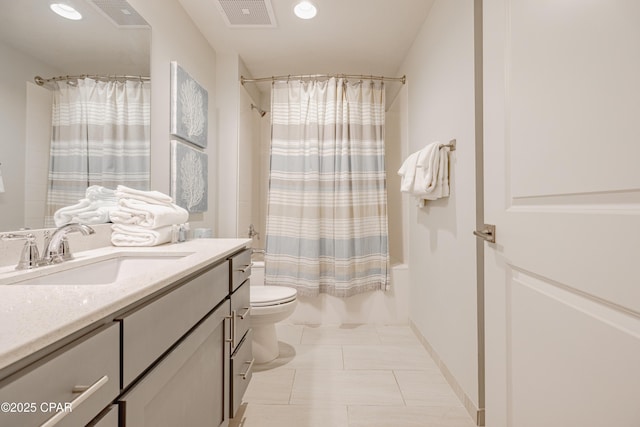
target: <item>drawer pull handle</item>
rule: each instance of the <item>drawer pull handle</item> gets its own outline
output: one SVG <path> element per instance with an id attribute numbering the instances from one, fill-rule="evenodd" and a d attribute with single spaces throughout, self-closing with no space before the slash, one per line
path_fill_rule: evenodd
<path id="1" fill-rule="evenodd" d="M 249 364 L 249 365 L 244 373 L 238 374 L 241 375 L 243 380 L 246 380 L 248 376 L 252 369 L 252 367 L 255 361 L 255 358 L 251 358 L 253 359 L 250 361 L 245 362 L 245 364 Z"/>
<path id="2" fill-rule="evenodd" d="M 226 341 L 231 343 L 231 348 L 235 348 L 236 344 L 236 323 L 235 319 L 236 315 L 236 311 L 234 310 L 233 309 L 231 316 L 226 316 L 226 318 L 231 320 L 231 337 L 230 339 L 226 339 Z"/>
<path id="3" fill-rule="evenodd" d="M 236 270 L 239 271 L 243 273 L 245 273 L 253 266 L 253 262 L 250 263 L 250 264 L 243 266 L 245 267 L 239 268 Z"/>
<path id="4" fill-rule="evenodd" d="M 76 398 L 71 401 L 69 410 L 58 412 L 42 424 L 41 427 L 51 427 L 59 423 L 66 416 L 76 410 L 78 406 L 92 395 L 110 380 L 106 374 L 90 386 L 77 386 L 73 388 L 72 393 L 80 393 Z"/>
<path id="5" fill-rule="evenodd" d="M 245 310 L 243 314 L 239 314 L 238 317 L 242 320 L 244 320 L 247 316 L 250 313 L 251 309 L 250 307 L 244 307 L 244 311 Z"/>

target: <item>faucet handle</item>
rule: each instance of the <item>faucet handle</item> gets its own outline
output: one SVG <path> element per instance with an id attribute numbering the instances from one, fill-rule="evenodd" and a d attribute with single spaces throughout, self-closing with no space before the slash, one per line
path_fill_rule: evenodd
<path id="1" fill-rule="evenodd" d="M 39 259 L 39 253 L 37 245 L 35 241 L 35 237 L 32 233 L 24 234 L 7 233 L 0 235 L 1 240 L 26 240 L 22 250 L 20 259 L 16 268 L 16 270 L 21 270 L 34 268 L 38 266 Z"/>
<path id="2" fill-rule="evenodd" d="M 38 264 L 40 258 L 38 248 L 34 237 L 34 239 L 27 240 L 22 250 L 20 260 L 15 270 L 30 269 L 35 268 Z"/>
<path id="3" fill-rule="evenodd" d="M 58 248 L 58 255 L 63 261 L 70 260 L 74 258 L 70 250 L 68 240 L 66 236 L 65 235 L 62 239 Z"/>

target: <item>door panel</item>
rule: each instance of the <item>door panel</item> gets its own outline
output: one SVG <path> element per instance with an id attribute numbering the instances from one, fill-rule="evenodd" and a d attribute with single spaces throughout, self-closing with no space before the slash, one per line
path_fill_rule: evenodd
<path id="1" fill-rule="evenodd" d="M 511 270 L 509 310 L 511 314 L 507 350 L 511 355 L 511 376 L 512 426 L 637 426 L 640 419 L 640 408 L 638 394 L 640 383 L 640 370 L 632 369 L 640 359 L 640 323 L 631 316 L 551 283 L 515 270 Z"/>
<path id="2" fill-rule="evenodd" d="M 497 225 L 497 244 L 486 244 L 485 265 L 486 420 L 488 426 L 621 426 L 640 426 L 640 412 L 635 398 L 640 390 L 640 209 L 640 72 L 640 3 L 635 0 L 600 1 L 546 0 L 483 0 L 485 222 Z"/>

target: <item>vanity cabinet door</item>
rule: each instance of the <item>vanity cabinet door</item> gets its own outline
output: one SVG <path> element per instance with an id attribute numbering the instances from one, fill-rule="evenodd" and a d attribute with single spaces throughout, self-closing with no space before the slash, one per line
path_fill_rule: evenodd
<path id="1" fill-rule="evenodd" d="M 5 402 L 0 413 L 0 426 L 84 426 L 94 418 L 116 398 L 119 392 L 120 357 L 119 352 L 119 324 L 113 323 L 56 351 L 41 361 L 27 367 L 0 383 L 0 402 Z"/>
<path id="2" fill-rule="evenodd" d="M 229 365 L 230 355 L 227 341 L 229 334 L 226 320 L 230 311 L 230 304 L 227 300 L 208 316 L 170 352 L 166 355 L 127 392 L 119 400 L 122 425 L 140 427 L 211 426 L 227 426 L 229 417 Z"/>
<path id="3" fill-rule="evenodd" d="M 122 324 L 122 347 L 123 357 L 122 370 L 123 390 L 153 363 L 210 311 L 228 296 L 229 271 L 228 262 L 223 262 L 186 283 L 142 307 L 120 317 Z"/>

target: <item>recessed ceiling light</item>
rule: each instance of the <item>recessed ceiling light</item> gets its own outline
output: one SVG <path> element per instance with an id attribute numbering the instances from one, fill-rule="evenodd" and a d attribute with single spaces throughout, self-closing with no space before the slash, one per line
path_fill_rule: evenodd
<path id="1" fill-rule="evenodd" d="M 74 20 L 78 20 L 82 19 L 82 15 L 75 9 L 71 6 L 65 3 L 51 3 L 50 6 L 51 10 L 57 14 L 67 19 Z"/>
<path id="2" fill-rule="evenodd" d="M 295 15 L 302 19 L 311 19 L 317 15 L 317 9 L 313 3 L 307 0 L 303 0 L 298 3 L 294 8 Z"/>

